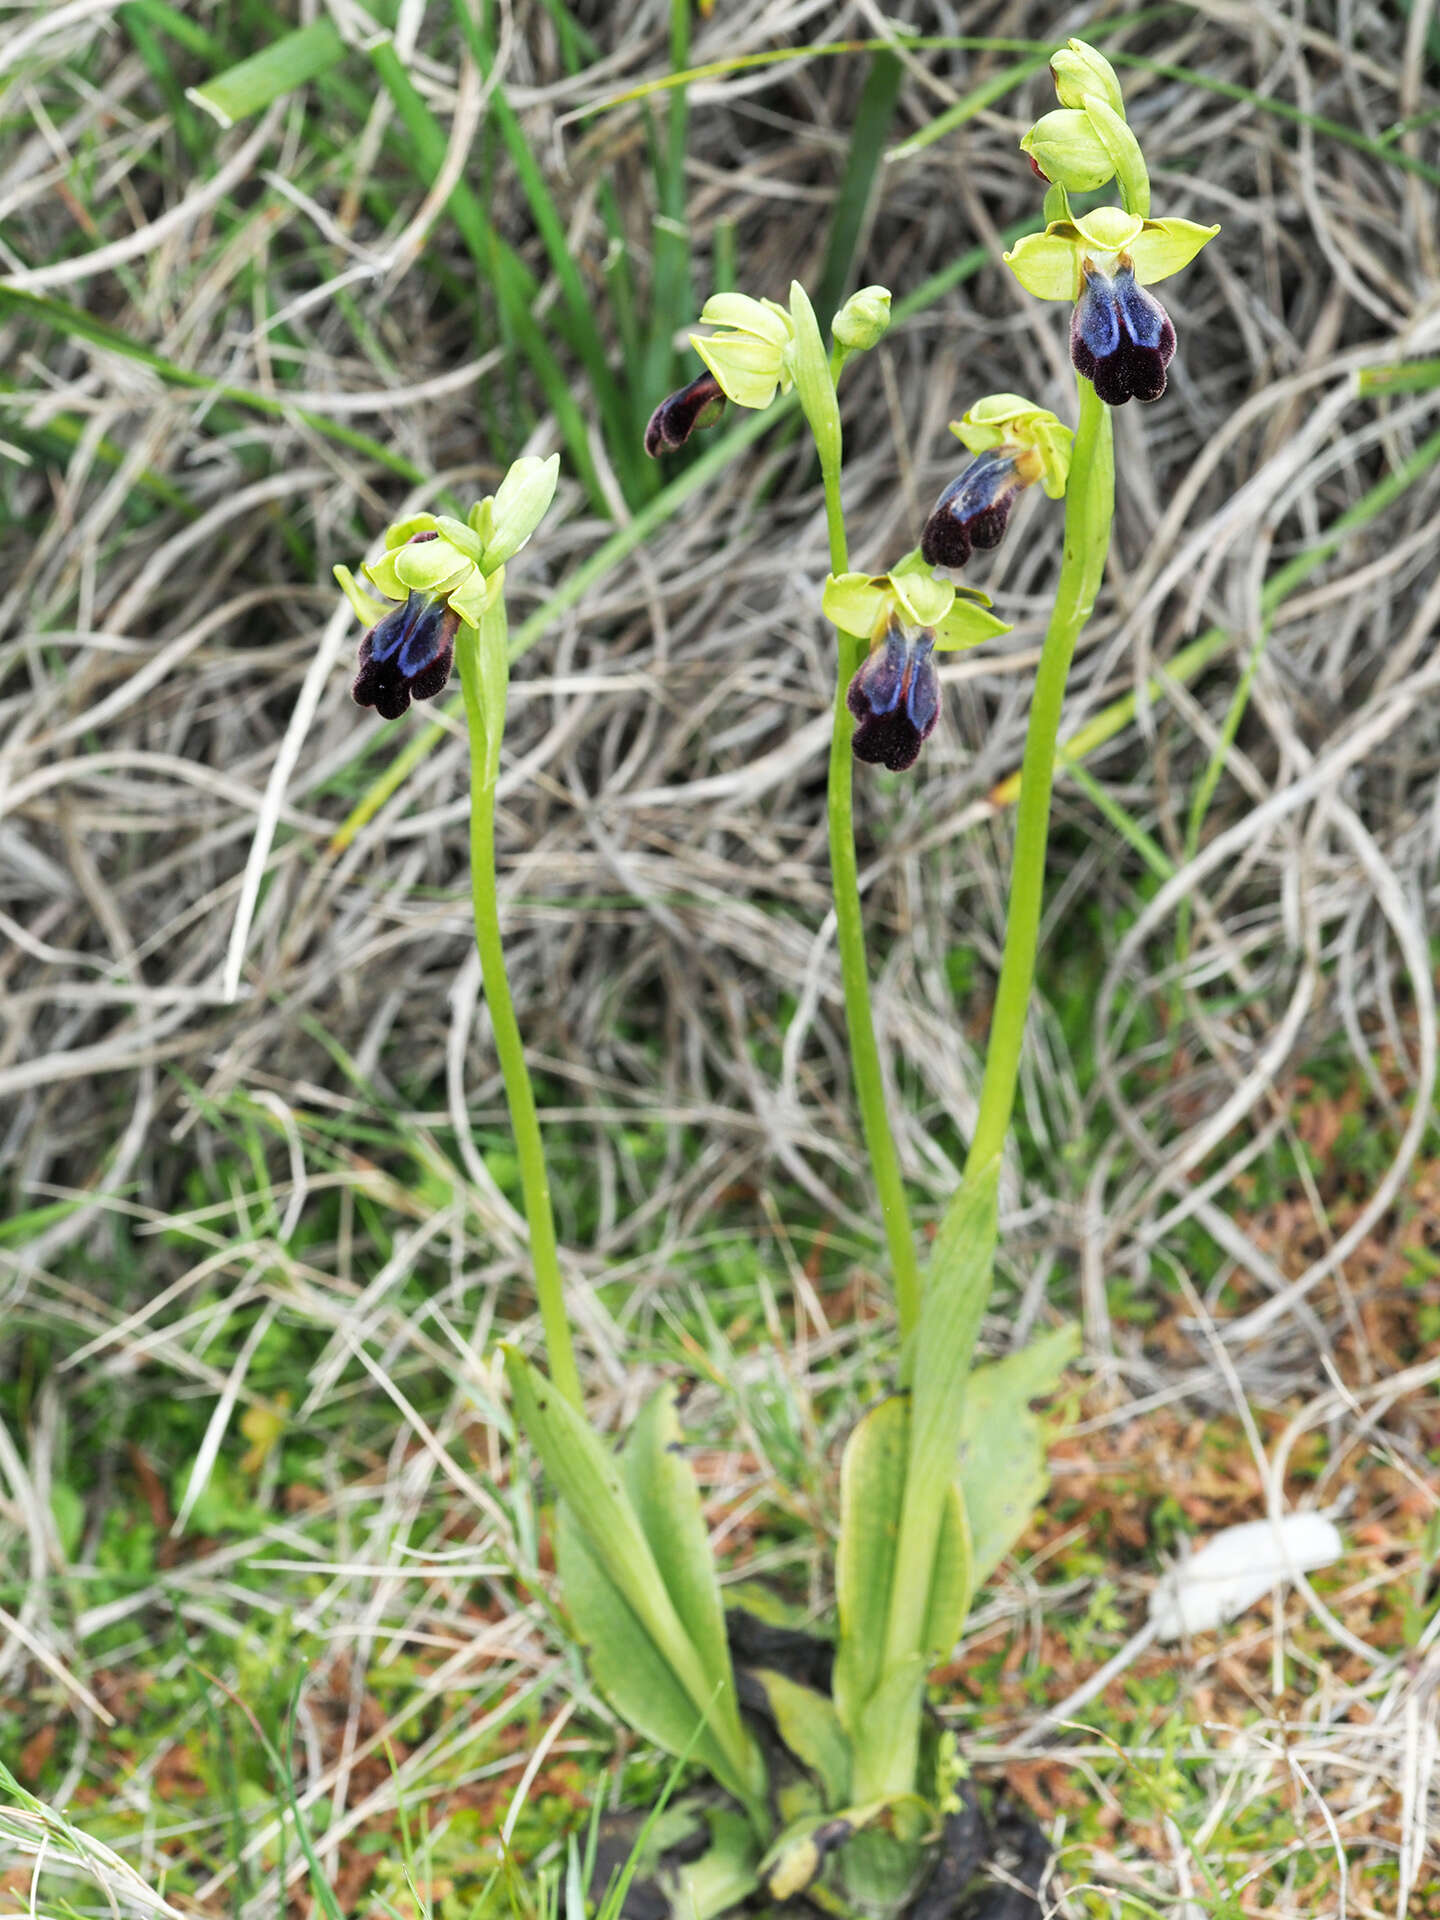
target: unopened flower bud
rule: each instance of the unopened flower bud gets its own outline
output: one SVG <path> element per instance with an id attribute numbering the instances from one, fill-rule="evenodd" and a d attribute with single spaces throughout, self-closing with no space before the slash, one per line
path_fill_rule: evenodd
<path id="1" fill-rule="evenodd" d="M 890 324 L 891 294 L 886 287 L 871 285 L 860 289 L 850 296 L 835 317 L 832 328 L 833 337 L 840 346 L 852 352 L 872 349 L 885 334 Z"/>
<path id="2" fill-rule="evenodd" d="M 1087 95 L 1098 97 L 1123 119 L 1125 110 L 1122 90 L 1113 66 L 1095 48 L 1080 40 L 1073 38 L 1051 58 L 1050 68 L 1060 106 L 1067 108 L 1083 108 Z"/>
<path id="3" fill-rule="evenodd" d="M 1086 112 L 1073 109 L 1057 109 L 1041 117 L 1019 143 L 1034 167 L 1047 180 L 1072 193 L 1085 193 L 1105 185 L 1115 174 L 1115 165 L 1107 146 Z"/>

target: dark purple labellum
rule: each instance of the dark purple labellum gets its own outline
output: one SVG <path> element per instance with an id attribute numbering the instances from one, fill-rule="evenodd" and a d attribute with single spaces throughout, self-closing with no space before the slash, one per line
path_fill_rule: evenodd
<path id="1" fill-rule="evenodd" d="M 1111 406 L 1121 405 L 1133 398 L 1148 402 L 1158 400 L 1166 389 L 1166 370 L 1177 348 L 1173 325 L 1159 300 L 1136 283 L 1133 270 L 1124 257 L 1113 279 L 1085 263 L 1085 285 L 1072 315 L 1071 358 L 1078 373 L 1092 381 L 1099 399 Z"/>
<path id="2" fill-rule="evenodd" d="M 351 690 L 358 705 L 374 707 L 384 719 L 396 719 L 408 709 L 412 699 L 431 698 L 443 690 L 449 678 L 459 617 L 441 599 L 413 590 L 405 601 L 398 604 L 363 637 L 359 650 L 359 670 Z"/>
<path id="3" fill-rule="evenodd" d="M 726 405 L 724 393 L 714 375 L 707 371 L 687 386 L 667 397 L 654 411 L 647 426 L 644 439 L 645 452 L 653 458 L 684 445 L 693 432 L 714 425 L 720 418 Z"/>
<path id="4" fill-rule="evenodd" d="M 900 772 L 912 765 L 937 722 L 940 708 L 939 680 L 932 657 L 933 637 L 927 630 L 911 637 L 893 623 L 880 643 L 873 648 L 847 688 L 847 704 L 857 723 L 852 742 L 855 758 Z"/>
<path id="5" fill-rule="evenodd" d="M 931 566 L 962 567 L 969 561 L 973 549 L 991 549 L 1001 544 L 1014 501 L 1024 483 L 1017 470 L 1015 453 L 1000 447 L 983 451 L 942 493 L 922 531 L 920 545 L 923 560 Z"/>

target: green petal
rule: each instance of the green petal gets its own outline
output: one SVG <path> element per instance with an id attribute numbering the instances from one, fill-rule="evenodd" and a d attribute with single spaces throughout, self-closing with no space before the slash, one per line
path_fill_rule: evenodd
<path id="1" fill-rule="evenodd" d="M 437 516 L 436 526 L 438 532 L 467 558 L 478 564 L 484 553 L 484 545 L 467 524 L 449 516 Z"/>
<path id="2" fill-rule="evenodd" d="M 348 568 L 338 565 L 333 568 L 334 576 L 354 611 L 367 628 L 375 624 L 392 610 L 391 603 L 378 600 L 363 591 Z"/>
<path id="3" fill-rule="evenodd" d="M 1181 218 L 1145 222 L 1139 234 L 1127 248 L 1133 263 L 1137 282 L 1143 285 L 1153 284 L 1183 269 L 1220 230 L 1218 225 L 1206 227 Z"/>
<path id="4" fill-rule="evenodd" d="M 493 534 L 484 547 L 484 567 L 487 573 L 507 562 L 527 543 L 547 511 L 553 499 L 558 479 L 559 456 L 557 452 L 545 458 L 525 456 L 512 464 L 493 500 Z"/>
<path id="5" fill-rule="evenodd" d="M 395 573 L 407 590 L 431 593 L 448 593 L 452 585 L 458 585 L 474 565 L 442 536 L 431 541 L 408 545 L 395 553 Z"/>
<path id="6" fill-rule="evenodd" d="M 953 608 L 935 627 L 935 651 L 940 652 L 970 648 L 1011 632 L 1011 626 L 972 600 L 957 598 Z"/>
<path id="7" fill-rule="evenodd" d="M 1090 253 L 1111 254 L 1130 250 L 1145 223 L 1138 215 L 1132 215 L 1117 207 L 1106 206 L 1095 209 L 1075 223 L 1075 228 Z"/>
<path id="8" fill-rule="evenodd" d="M 754 335 L 776 347 L 784 346 L 790 338 L 789 315 L 772 303 L 760 301 L 732 291 L 711 295 L 702 311 L 701 323 L 731 328 L 743 333 Z"/>
<path id="9" fill-rule="evenodd" d="M 736 405 L 758 410 L 768 407 L 774 399 L 781 373 L 779 348 L 767 342 L 736 333 L 708 337 L 691 335 L 691 343 L 719 383 L 726 396 Z"/>
<path id="10" fill-rule="evenodd" d="M 479 538 L 483 549 L 493 537 L 494 525 L 494 496 L 487 496 L 472 505 L 467 515 L 467 524 L 472 532 Z"/>
<path id="11" fill-rule="evenodd" d="M 1025 236 L 1002 257 L 1024 289 L 1039 299 L 1072 302 L 1078 297 L 1080 275 L 1079 256 L 1076 241 L 1068 236 L 1076 230 L 1063 222 L 1054 224 L 1043 232 Z"/>
<path id="12" fill-rule="evenodd" d="M 381 593 L 396 601 L 403 601 L 408 597 L 409 589 L 399 577 L 396 567 L 396 559 L 399 549 L 386 552 L 379 560 L 365 563 L 363 570 Z"/>
<path id="13" fill-rule="evenodd" d="M 952 582 L 935 580 L 927 571 L 892 572 L 891 587 L 903 617 L 909 625 L 928 628 L 936 627 L 948 615 L 955 600 L 955 588 Z"/>
<path id="14" fill-rule="evenodd" d="M 504 570 L 503 565 L 487 576 L 476 567 L 458 587 L 446 593 L 447 603 L 469 627 L 478 628 L 483 614 L 501 597 L 504 585 Z"/>
<path id="15" fill-rule="evenodd" d="M 437 530 L 439 524 L 435 515 L 423 511 L 388 526 L 385 535 L 385 545 L 388 551 L 404 545 L 418 532 Z"/>
<path id="16" fill-rule="evenodd" d="M 869 576 L 853 572 L 838 576 L 828 575 L 822 595 L 822 611 L 825 617 L 841 631 L 859 636 L 870 637 L 886 612 L 890 602 L 888 576 Z"/>
<path id="17" fill-rule="evenodd" d="M 959 422 L 950 422 L 950 430 L 973 453 L 980 453 L 1009 441 L 1025 443 L 1037 437 L 1035 423 L 1055 421 L 1055 416 L 1021 395 L 1009 393 L 987 395 L 972 406 Z"/>

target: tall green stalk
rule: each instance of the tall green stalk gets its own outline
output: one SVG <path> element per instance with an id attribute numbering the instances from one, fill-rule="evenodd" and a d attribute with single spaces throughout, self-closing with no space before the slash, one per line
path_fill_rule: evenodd
<path id="1" fill-rule="evenodd" d="M 1055 753 L 1066 682 L 1076 643 L 1092 611 L 1108 555 L 1114 496 L 1113 431 L 1110 409 L 1098 399 L 1089 380 L 1079 378 L 1079 420 L 1067 482 L 1064 550 L 1060 578 L 1036 676 L 1022 764 L 1010 893 L 1002 962 L 993 1011 L 978 1114 L 966 1164 L 967 1177 L 1001 1154 L 1012 1114 L 1034 971 L 1043 895 Z"/>
<path id="2" fill-rule="evenodd" d="M 865 1140 L 880 1204 L 893 1277 L 901 1339 L 909 1333 L 918 1315 L 921 1280 L 899 1159 L 889 1119 L 871 1004 L 853 824 L 853 719 L 846 702 L 847 687 L 866 655 L 866 639 L 839 632 L 839 653 L 827 790 L 828 833 L 837 933 L 851 1061 Z M 848 572 L 848 552 L 841 495 L 838 443 L 832 451 L 818 440 L 824 486 L 831 571 L 837 575 Z"/>
<path id="3" fill-rule="evenodd" d="M 564 1300 L 552 1205 L 535 1100 L 506 973 L 499 918 L 494 845 L 495 792 L 508 677 L 507 633 L 503 599 L 499 599 L 482 617 L 479 632 L 462 623 L 456 642 L 456 658 L 466 709 L 471 773 L 470 866 L 476 942 L 518 1158 L 535 1282 L 552 1379 L 562 1394 L 578 1409 L 583 1401 Z"/>

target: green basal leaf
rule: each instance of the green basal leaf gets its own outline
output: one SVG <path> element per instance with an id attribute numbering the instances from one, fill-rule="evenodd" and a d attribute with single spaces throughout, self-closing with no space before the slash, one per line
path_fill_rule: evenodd
<path id="1" fill-rule="evenodd" d="M 710 1726 L 696 1732 L 701 1713 L 602 1564 L 573 1507 L 563 1500 L 556 1510 L 554 1539 L 556 1564 L 566 1608 L 595 1683 L 617 1713 L 634 1731 L 672 1755 L 686 1752 L 738 1798 L 743 1796 L 746 1785 L 733 1774 Z"/>
<path id="2" fill-rule="evenodd" d="M 881 1667 L 885 1689 L 907 1683 L 915 1662 L 923 1668 L 931 1594 L 946 1504 L 952 1495 L 967 1372 L 990 1285 L 997 1231 L 998 1157 L 968 1176 L 946 1213 L 935 1242 L 917 1327 L 903 1360 L 912 1385 L 910 1425 Z M 919 1730 L 918 1715 L 897 1696 L 895 1712 L 878 1721 L 868 1713 L 859 1727 L 846 1717 L 856 1752 L 856 1793 L 867 1798 L 913 1785 Z"/>
<path id="3" fill-rule="evenodd" d="M 942 1507 L 940 1531 L 923 1634 L 922 1650 L 927 1668 L 948 1658 L 958 1642 L 974 1591 L 973 1554 L 966 1504 L 959 1487 L 951 1484 Z"/>
<path id="4" fill-rule="evenodd" d="M 832 1690 L 840 1721 L 854 1743 L 858 1743 L 864 1708 L 874 1692 L 881 1672 L 896 1547 L 896 1527 L 903 1495 L 909 1412 L 904 1400 L 894 1395 L 866 1412 L 851 1433 L 841 1460 L 840 1523 L 836 1554 L 838 1633 Z"/>
<path id="5" fill-rule="evenodd" d="M 649 1399 L 633 1426 L 621 1454 L 621 1469 L 630 1499 L 668 1593 L 699 1659 L 713 1699 L 712 1723 L 728 1729 L 739 1746 L 749 1743 L 741 1725 L 722 1606 L 699 1492 L 684 1453 L 673 1387 L 665 1386 Z"/>
<path id="6" fill-rule="evenodd" d="M 910 1415 L 908 1396 L 897 1394 L 871 1409 L 853 1431 L 842 1460 L 840 1533 L 835 1564 L 840 1627 L 832 1686 L 839 1718 L 857 1753 L 919 1687 L 929 1667 L 950 1654 L 959 1636 L 974 1588 L 970 1540 L 963 1499 L 948 1475 L 939 1488 L 937 1539 L 918 1647 L 895 1674 L 885 1670 L 885 1646 L 898 1541 L 898 1521 L 904 1502 Z"/>
<path id="7" fill-rule="evenodd" d="M 989 1576 L 1022 1534 L 1048 1486 L 1042 1418 L 1029 1411 L 1029 1401 L 1052 1391 L 1080 1346 L 1078 1329 L 1066 1327 L 1047 1333 L 1020 1352 L 974 1370 L 967 1384 L 959 1456 L 959 1471 L 973 1547 L 973 1579 L 977 1586 Z"/>
<path id="8" fill-rule="evenodd" d="M 711 1848 L 678 1873 L 671 1909 L 677 1920 L 710 1920 L 737 1907 L 758 1887 L 759 1850 L 748 1822 L 725 1807 L 710 1810 Z"/>
<path id="9" fill-rule="evenodd" d="M 784 1746 L 821 1781 L 826 1808 L 843 1808 L 850 1796 L 851 1753 L 832 1699 L 776 1671 L 764 1668 L 749 1668 L 749 1675 L 762 1689 Z"/>
<path id="10" fill-rule="evenodd" d="M 515 1348 L 503 1349 L 517 1417 L 581 1531 L 592 1556 L 644 1630 L 686 1694 L 693 1710 L 688 1724 L 710 1713 L 712 1688 L 667 1591 L 644 1532 L 625 1489 L 617 1463 L 583 1417 Z"/>

